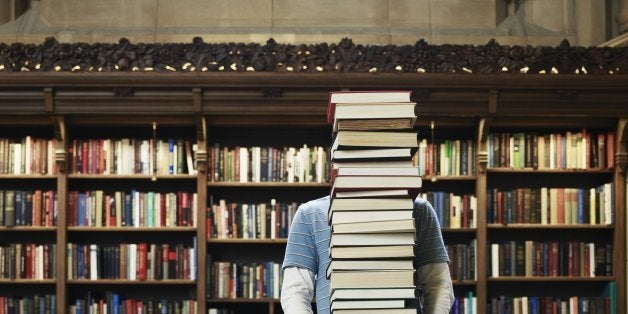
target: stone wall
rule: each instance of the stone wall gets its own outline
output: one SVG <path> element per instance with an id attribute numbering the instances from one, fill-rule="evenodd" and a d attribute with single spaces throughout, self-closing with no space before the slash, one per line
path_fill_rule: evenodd
<path id="1" fill-rule="evenodd" d="M 318 0 L 314 1 L 292 0 L 33 0 L 31 10 L 15 20 L 0 16 L 0 42 L 30 42 L 39 43 L 51 35 L 64 42 L 115 42 L 123 36 L 134 42 L 190 42 L 194 36 L 200 36 L 207 42 L 249 42 L 262 43 L 271 37 L 282 43 L 310 43 L 337 42 L 344 37 L 352 38 L 354 42 L 366 44 L 407 44 L 422 38 L 433 44 L 485 44 L 492 38 L 505 45 L 557 45 L 565 38 L 573 45 L 590 46 L 607 41 L 607 12 L 603 1 L 597 0 Z M 12 1 L 0 0 L 0 12 L 8 10 Z"/>

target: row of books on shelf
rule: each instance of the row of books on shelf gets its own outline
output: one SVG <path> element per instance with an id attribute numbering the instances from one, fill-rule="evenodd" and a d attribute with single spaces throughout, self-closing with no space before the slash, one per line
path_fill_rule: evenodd
<path id="1" fill-rule="evenodd" d="M 78 244 L 71 243 L 67 245 L 68 273 L 68 279 L 88 279 L 92 280 L 105 279 L 122 279 L 143 281 L 148 280 L 178 279 L 185 280 L 195 280 L 197 272 L 196 247 L 196 240 L 194 240 L 195 245 L 173 244 L 125 243 L 114 245 Z"/>
<path id="2" fill-rule="evenodd" d="M 88 291 L 85 298 L 77 298 L 68 306 L 68 313 L 72 314 L 107 313 L 130 314 L 142 313 L 177 314 L 197 314 L 197 301 L 190 299 L 172 300 L 174 299 L 160 299 L 144 298 L 140 299 L 134 298 L 126 298 L 118 293 L 108 292 L 100 294 Z"/>
<path id="3" fill-rule="evenodd" d="M 493 167 L 549 169 L 586 169 L 613 168 L 615 155 L 615 132 L 592 132 L 584 129 L 578 132 L 550 133 L 543 134 L 527 132 L 501 133 L 489 133 L 488 138 L 488 166 Z"/>
<path id="4" fill-rule="evenodd" d="M 123 175 L 140 174 L 151 175 L 158 174 L 162 175 L 173 174 L 196 174 L 195 159 L 196 144 L 189 140 L 177 139 L 136 139 L 125 138 L 121 139 L 77 139 L 73 140 L 68 150 L 70 158 L 70 172 L 76 174 L 114 174 Z"/>
<path id="5" fill-rule="evenodd" d="M 167 193 L 148 191 L 147 192 L 134 190 L 125 192 L 123 191 L 107 192 L 99 190 L 81 192 L 72 190 L 68 194 L 68 226 L 116 227 L 164 227 L 187 226 L 196 226 L 196 220 L 198 209 L 197 194 L 179 191 Z"/>
<path id="6" fill-rule="evenodd" d="M 471 140 L 457 139 L 449 139 L 437 140 L 433 143 L 429 143 L 427 139 L 424 138 L 419 140 L 419 146 L 413 158 L 414 164 L 419 167 L 421 176 L 459 176 L 474 175 L 476 171 L 475 163 L 476 149 L 475 141 Z"/>
<path id="7" fill-rule="evenodd" d="M 491 243 L 488 251 L 490 255 L 488 268 L 492 277 L 511 276 L 523 276 L 530 277 L 534 276 L 555 277 L 597 277 L 613 275 L 613 245 L 609 243 L 601 243 L 570 241 L 561 242 L 555 241 L 501 241 L 497 243 Z"/>
<path id="8" fill-rule="evenodd" d="M 217 182 L 315 182 L 319 183 L 328 182 L 329 166 L 328 161 L 329 149 L 321 146 L 283 147 L 262 147 L 258 146 L 244 147 L 239 146 L 228 147 L 215 143 L 210 149 L 209 159 L 210 163 L 210 172 L 209 180 Z"/>
<path id="9" fill-rule="evenodd" d="M 443 192 L 428 192 L 419 194 L 419 197 L 427 200 L 432 204 L 438 219 L 441 228 L 476 228 L 477 224 L 477 198 L 471 194 L 467 194 L 457 195 L 453 193 Z"/>
<path id="10" fill-rule="evenodd" d="M 207 258 L 207 293 L 209 298 L 226 299 L 244 298 L 249 299 L 272 298 L 279 299 L 283 278 L 283 273 L 280 263 L 270 261 L 266 262 L 240 263 L 225 261 L 213 261 L 210 253 Z"/>
<path id="11" fill-rule="evenodd" d="M 294 202 L 278 202 L 272 198 L 269 203 L 246 204 L 242 203 L 228 203 L 223 198 L 216 203 L 209 206 L 206 213 L 207 221 L 207 226 L 206 231 L 208 239 L 225 239 L 229 238 L 252 239 L 270 239 L 287 238 L 290 226 L 299 204 Z"/>
<path id="12" fill-rule="evenodd" d="M 35 138 L 31 136 L 27 136 L 22 138 L 16 139 L 0 138 L 0 174 L 50 175 L 55 174 L 57 170 L 55 162 L 55 151 L 57 143 L 55 139 L 51 139 Z"/>
<path id="13" fill-rule="evenodd" d="M 448 265 L 449 265 L 450 274 L 453 281 L 469 280 L 476 280 L 477 269 L 476 254 L 476 240 L 474 239 L 468 243 L 448 244 L 445 245 L 448 255 L 450 261 Z"/>
<path id="14" fill-rule="evenodd" d="M 607 296 L 566 296 L 562 297 L 554 296 L 496 296 L 490 298 L 488 306 L 488 313 L 492 314 L 507 313 L 518 313 L 522 314 L 535 313 L 543 314 L 564 313 L 584 314 L 588 313 L 609 314 L 616 313 L 615 307 L 616 307 L 614 298 Z"/>
<path id="15" fill-rule="evenodd" d="M 11 243 L 11 244 L 0 245 L 0 279 L 34 279 L 39 280 L 48 279 L 52 279 L 56 277 L 56 244 Z"/>
<path id="16" fill-rule="evenodd" d="M 477 308 L 477 298 L 471 290 L 463 295 L 462 297 L 457 295 L 454 299 L 450 313 L 455 314 L 474 314 L 478 313 Z"/>
<path id="17" fill-rule="evenodd" d="M 19 297 L 13 296 L 0 296 L 0 314 L 26 314 L 28 313 L 33 314 L 39 314 L 54 313 L 56 310 L 56 301 L 57 303 L 56 295 L 52 294 L 37 294 L 30 296 Z"/>
<path id="18" fill-rule="evenodd" d="M 52 190 L 45 191 L 41 190 L 0 190 L 0 226 L 55 226 L 58 212 L 56 191 Z"/>
<path id="19" fill-rule="evenodd" d="M 513 223 L 529 223 L 557 225 L 570 224 L 608 225 L 614 224 L 615 203 L 614 198 L 614 183 L 608 183 L 601 186 L 590 188 L 521 188 L 510 190 L 487 189 L 487 222 L 504 224 Z"/>

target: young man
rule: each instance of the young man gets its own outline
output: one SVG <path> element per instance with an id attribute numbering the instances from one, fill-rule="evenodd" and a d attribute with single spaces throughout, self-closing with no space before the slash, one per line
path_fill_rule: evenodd
<path id="1" fill-rule="evenodd" d="M 284 276 L 281 295 L 281 302 L 284 313 L 293 314 L 312 313 L 312 300 L 315 295 L 317 314 L 330 313 L 329 297 L 330 299 L 329 281 L 326 277 L 327 266 L 330 261 L 328 253 L 330 237 L 330 228 L 327 222 L 327 211 L 329 207 L 330 199 L 329 196 L 301 204 L 292 222 L 283 264 Z M 417 228 L 416 251 L 417 282 L 423 293 L 423 312 L 427 314 L 439 313 L 448 314 L 454 299 L 452 284 L 448 266 L 449 259 L 443 241 L 438 221 L 433 208 L 429 202 L 418 198 L 414 203 L 415 219 Z"/>

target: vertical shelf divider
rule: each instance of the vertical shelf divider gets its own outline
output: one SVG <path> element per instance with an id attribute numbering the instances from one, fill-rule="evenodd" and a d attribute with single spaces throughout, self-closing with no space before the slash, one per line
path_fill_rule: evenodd
<path id="1" fill-rule="evenodd" d="M 617 308 L 617 313 L 626 313 L 626 252 L 626 194 L 626 166 L 628 162 L 628 154 L 626 150 L 626 145 L 628 141 L 628 118 L 620 118 L 617 125 L 615 144 L 615 168 L 614 172 L 615 196 L 615 226 L 613 243 L 615 247 L 614 252 L 614 276 L 617 288 L 616 292 Z M 621 247 L 616 247 L 620 244 L 624 245 Z"/>
<path id="2" fill-rule="evenodd" d="M 193 88 L 193 105 L 196 125 L 197 149 L 196 155 L 197 201 L 198 212 L 197 213 L 197 231 L 196 235 L 197 243 L 197 313 L 206 313 L 207 292 L 206 287 L 207 276 L 206 271 L 207 267 L 206 263 L 207 247 L 206 224 L 207 190 L 207 131 L 206 120 L 202 113 L 202 90 L 199 88 Z"/>
<path id="3" fill-rule="evenodd" d="M 67 310 L 67 285 L 66 266 L 68 262 L 66 259 L 67 235 L 67 219 L 66 221 L 68 183 L 67 178 L 68 164 L 66 147 L 67 143 L 67 137 L 65 121 L 62 116 L 54 117 L 55 123 L 55 136 L 57 141 L 55 155 L 55 160 L 57 167 L 57 206 L 58 210 L 57 214 L 56 239 L 56 277 L 57 313 L 65 313 Z"/>
<path id="4" fill-rule="evenodd" d="M 487 182 L 486 169 L 488 161 L 487 140 L 490 120 L 487 118 L 483 118 L 479 121 L 477 133 L 476 180 L 476 188 L 477 206 L 476 245 L 476 256 L 475 254 L 477 268 L 476 271 L 476 287 L 477 313 L 486 313 L 487 287 L 487 266 L 485 262 L 481 262 L 484 256 L 487 256 L 487 227 L 486 216 L 487 202 L 486 198 L 487 186 Z"/>

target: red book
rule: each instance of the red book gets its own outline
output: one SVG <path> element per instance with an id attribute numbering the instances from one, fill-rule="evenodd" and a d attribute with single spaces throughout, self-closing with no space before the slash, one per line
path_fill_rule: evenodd
<path id="1" fill-rule="evenodd" d="M 51 190 L 46 193 L 47 197 L 44 198 L 46 199 L 45 216 L 43 217 L 46 221 L 43 221 L 42 225 L 50 226 L 54 226 L 55 225 L 54 218 L 54 209 L 55 191 Z"/>
<path id="2" fill-rule="evenodd" d="M 166 226 L 166 217 L 167 213 L 166 198 L 167 193 L 162 193 L 160 199 L 160 212 L 161 226 Z"/>
<path id="3" fill-rule="evenodd" d="M 26 244 L 24 248 L 26 250 L 25 263 L 24 268 L 25 266 L 25 278 L 33 278 L 34 274 L 32 268 L 34 263 L 33 262 L 33 248 L 34 244 Z"/>
<path id="4" fill-rule="evenodd" d="M 614 157 L 615 159 L 614 152 L 615 140 L 613 132 L 609 132 L 607 133 L 606 142 L 606 149 L 607 163 L 606 163 L 608 168 L 614 168 Z"/>
<path id="5" fill-rule="evenodd" d="M 524 222 L 523 218 L 524 214 L 523 210 L 524 204 L 523 206 L 524 198 L 524 191 L 521 187 L 516 190 L 517 196 L 517 202 L 516 206 L 517 212 L 517 218 L 516 222 L 518 223 L 522 223 Z"/>
<path id="6" fill-rule="evenodd" d="M 168 279 L 176 279 L 177 277 L 177 253 L 175 250 L 172 250 L 168 251 L 168 269 L 169 273 L 168 275 Z"/>
<path id="7" fill-rule="evenodd" d="M 589 245 L 584 244 L 584 265 L 582 265 L 582 267 L 584 271 L 584 277 L 590 277 L 590 274 L 591 266 L 589 262 L 590 260 L 591 254 Z"/>
<path id="8" fill-rule="evenodd" d="M 44 244 L 43 247 L 43 252 L 44 252 L 43 256 L 43 260 L 37 262 L 43 263 L 43 278 L 50 278 L 50 271 L 49 267 L 50 263 L 48 262 L 52 259 L 50 259 L 50 255 L 49 244 Z"/>
<path id="9" fill-rule="evenodd" d="M 206 210 L 206 238 L 208 239 L 212 238 L 213 216 L 212 218 L 212 209 L 209 205 Z"/>
<path id="10" fill-rule="evenodd" d="M 147 259 L 148 248 L 147 243 L 139 243 L 138 246 L 138 277 L 137 275 L 138 280 L 143 281 L 147 280 L 147 265 L 148 257 Z"/>
<path id="11" fill-rule="evenodd" d="M 90 158 L 89 151 L 89 141 L 83 141 L 82 144 L 82 148 L 81 146 L 82 152 L 81 156 L 82 166 L 81 173 L 86 174 L 90 172 L 88 172 L 89 168 L 88 167 Z"/>
<path id="12" fill-rule="evenodd" d="M 330 92 L 329 98 L 329 102 L 327 110 L 327 119 L 328 123 L 334 123 L 335 109 L 337 103 L 394 103 L 411 102 L 411 91 L 336 91 L 334 92 Z"/>
<path id="13" fill-rule="evenodd" d="M 34 192 L 32 214 L 32 225 L 35 226 L 40 226 L 42 221 L 42 201 L 43 197 L 42 192 L 41 190 L 37 190 L 35 191 Z"/>
<path id="14" fill-rule="evenodd" d="M 557 191 L 557 216 L 558 224 L 564 224 L 565 222 L 565 214 L 564 210 L 565 206 L 564 207 L 565 197 L 565 189 L 563 188 L 558 188 Z"/>

